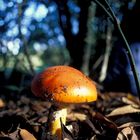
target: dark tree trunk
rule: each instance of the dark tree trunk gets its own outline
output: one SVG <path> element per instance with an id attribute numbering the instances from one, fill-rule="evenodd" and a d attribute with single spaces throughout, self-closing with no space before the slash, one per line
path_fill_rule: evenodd
<path id="1" fill-rule="evenodd" d="M 70 54 L 71 60 L 71 61 L 70 65 L 78 69 L 81 69 L 83 62 L 84 51 L 85 41 L 84 41 L 86 36 L 87 30 L 87 26 L 88 12 L 88 8 L 90 4 L 90 1 L 88 0 L 84 1 L 84 2 L 79 0 L 78 3 L 79 8 L 80 6 L 79 21 L 79 30 L 78 34 L 74 35 L 72 32 L 71 18 L 71 14 L 67 5 L 67 0 L 63 0 L 59 1 L 56 0 L 55 2 L 57 3 L 59 12 L 60 20 L 60 25 L 62 29 L 66 42 L 66 46 Z M 67 20 L 63 21 L 64 17 Z"/>
<path id="2" fill-rule="evenodd" d="M 138 18 L 140 14 L 140 1 L 138 0 L 137 0 L 133 8 L 134 9 L 129 10 L 128 8 L 128 4 L 127 3 L 126 7 L 122 8 L 124 9 L 124 13 L 123 11 L 124 14 L 121 25 L 123 31 L 129 43 L 138 42 L 140 42 L 140 20 L 138 20 Z"/>

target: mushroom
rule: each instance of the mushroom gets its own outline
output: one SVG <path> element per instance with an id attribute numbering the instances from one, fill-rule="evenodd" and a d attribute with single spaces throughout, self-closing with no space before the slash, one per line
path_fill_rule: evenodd
<path id="1" fill-rule="evenodd" d="M 88 77 L 78 70 L 69 66 L 53 66 L 46 69 L 42 72 L 38 74 L 34 77 L 32 82 L 31 85 L 31 89 L 33 93 L 37 96 L 42 97 L 43 99 L 51 101 L 54 104 L 55 108 L 54 112 L 52 113 L 51 120 L 50 131 L 53 136 L 58 137 L 59 140 L 61 139 L 62 132 L 61 127 L 61 120 L 64 125 L 66 124 L 67 108 L 68 104 L 74 104 L 92 102 L 97 100 L 97 92 L 96 87 L 93 81 L 88 78 Z"/>

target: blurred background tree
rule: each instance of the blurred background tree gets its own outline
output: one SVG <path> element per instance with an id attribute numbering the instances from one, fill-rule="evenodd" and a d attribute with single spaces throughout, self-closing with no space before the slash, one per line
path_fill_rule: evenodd
<path id="1" fill-rule="evenodd" d="M 132 83 L 130 83 L 128 71 L 130 71 L 130 67 L 128 68 L 129 63 L 124 49 L 120 46 L 124 45 L 120 39 L 116 30 L 102 9 L 90 0 L 81 1 L 79 0 L 60 0 L 62 1 L 54 0 L 0 0 L 0 68 L 4 77 L 10 78 L 15 70 L 21 71 L 31 75 L 49 66 L 58 65 L 70 65 L 81 70 L 87 74 L 93 79 L 103 84 L 104 90 L 115 90 L 128 92 L 133 90 L 130 87 Z M 127 36 L 126 37 L 132 42 L 137 37 L 139 42 L 139 34 L 135 34 L 131 26 L 135 27 L 136 32 L 138 32 L 137 28 L 138 24 L 135 25 L 133 21 L 137 20 L 140 4 L 139 4 L 138 0 L 123 0 L 125 1 L 117 0 L 108 0 L 117 17 L 122 23 L 122 28 Z M 130 14 L 133 20 L 128 18 Z M 131 34 L 133 31 L 133 38 L 131 38 Z M 18 77 L 16 72 L 15 77 Z M 13 85 L 13 80 L 10 81 Z M 3 83 L 3 79 L 0 83 Z M 104 3 L 103 0 L 100 2 Z M 132 16 L 133 14 L 137 16 Z"/>

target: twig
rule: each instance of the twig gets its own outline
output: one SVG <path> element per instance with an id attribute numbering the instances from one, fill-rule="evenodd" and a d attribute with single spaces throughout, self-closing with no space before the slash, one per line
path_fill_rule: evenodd
<path id="1" fill-rule="evenodd" d="M 94 2 L 98 5 L 105 11 L 108 16 L 109 18 L 110 16 L 111 21 L 114 22 L 113 16 L 112 15 L 107 9 L 104 5 L 97 0 L 94 0 Z"/>
<path id="2" fill-rule="evenodd" d="M 97 0 L 94 0 L 94 2 L 100 6 L 106 13 L 111 19 L 112 22 L 113 20 L 114 25 L 118 30 L 125 44 L 125 46 L 124 46 L 127 52 L 127 53 L 130 63 L 134 77 L 136 85 L 139 98 L 140 101 L 140 84 L 137 71 L 135 63 L 133 57 L 131 50 L 127 41 L 122 30 L 120 26 L 120 22 L 119 21 L 115 15 L 115 14 L 108 2 L 105 0 L 104 0 L 106 5 L 108 6 L 106 7 Z"/>
<path id="3" fill-rule="evenodd" d="M 107 27 L 108 25 L 107 29 L 106 42 L 106 46 L 105 51 L 104 58 L 101 70 L 99 80 L 101 82 L 103 82 L 106 77 L 107 73 L 108 66 L 109 62 L 109 59 L 112 47 L 111 39 L 112 37 L 112 26 L 110 26 L 110 22 L 108 20 L 108 24 Z"/>

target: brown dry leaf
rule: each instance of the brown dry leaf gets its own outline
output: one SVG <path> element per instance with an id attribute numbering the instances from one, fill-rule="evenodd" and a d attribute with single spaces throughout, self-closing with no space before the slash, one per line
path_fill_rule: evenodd
<path id="1" fill-rule="evenodd" d="M 96 135 L 95 135 L 91 137 L 90 140 L 97 140 Z"/>
<path id="2" fill-rule="evenodd" d="M 46 116 L 42 116 L 44 117 L 39 118 L 38 122 L 41 123 L 46 123 L 48 119 L 48 117 Z"/>
<path id="3" fill-rule="evenodd" d="M 23 140 L 37 140 L 32 134 L 25 129 L 20 129 L 20 135 L 22 139 Z"/>
<path id="4" fill-rule="evenodd" d="M 94 133 L 99 134 L 101 133 L 95 128 L 95 127 L 91 121 L 87 118 L 85 121 L 88 125 L 93 131 Z"/>
<path id="5" fill-rule="evenodd" d="M 136 128 L 135 130 L 134 128 L 133 133 L 131 140 L 140 140 L 140 134 L 139 130 L 138 132 Z M 138 127 L 138 129 L 139 129 L 139 128 Z"/>
<path id="6" fill-rule="evenodd" d="M 120 129 L 128 127 L 133 127 L 140 126 L 140 122 L 129 122 L 125 123 L 118 127 Z"/>
<path id="7" fill-rule="evenodd" d="M 107 117 L 102 114 L 98 112 L 93 112 L 92 114 L 93 118 L 99 121 L 103 124 L 106 124 L 104 125 L 109 126 L 107 127 L 113 130 L 118 132 L 118 128 L 116 124 L 112 121 L 107 118 Z"/>
<path id="8" fill-rule="evenodd" d="M 5 105 L 4 101 L 0 98 L 0 108 L 6 107 L 5 106 Z"/>
<path id="9" fill-rule="evenodd" d="M 126 104 L 133 105 L 137 105 L 134 101 L 126 97 L 122 97 L 122 102 Z"/>
<path id="10" fill-rule="evenodd" d="M 51 104 L 50 102 L 44 102 L 38 101 L 34 101 L 30 104 L 32 104 L 31 107 L 34 111 L 39 112 L 46 112 L 46 110 L 48 110 L 50 108 Z"/>
<path id="11" fill-rule="evenodd" d="M 114 116 L 127 114 L 132 113 L 136 113 L 140 112 L 140 109 L 138 109 L 138 106 L 130 105 L 125 105 L 127 106 L 119 107 L 113 110 L 110 114 L 106 115 L 107 117 Z"/>
<path id="12" fill-rule="evenodd" d="M 124 139 L 128 140 L 132 139 L 130 140 L 139 140 L 140 136 L 140 132 L 139 134 L 134 127 L 127 127 L 123 129 L 122 130 L 119 134 L 118 133 L 117 140 L 124 140 Z"/>
<path id="13" fill-rule="evenodd" d="M 20 103 L 23 103 L 27 105 L 30 103 L 30 99 L 24 96 L 21 96 L 20 101 Z"/>
<path id="14" fill-rule="evenodd" d="M 78 120 L 82 121 L 86 120 L 87 116 L 85 114 L 73 112 L 69 114 L 68 114 L 67 118 L 71 120 L 73 120 L 73 121 L 78 119 Z"/>
<path id="15" fill-rule="evenodd" d="M 139 104 L 139 98 L 135 96 L 131 95 L 133 94 L 128 94 L 127 97 L 128 99 L 136 103 L 137 104 Z"/>
<path id="16" fill-rule="evenodd" d="M 128 135 L 130 136 L 130 134 L 132 138 L 132 129 L 129 127 L 127 127 L 125 128 L 118 134 L 117 139 L 118 140 L 125 140 L 123 139 L 129 140 Z"/>
<path id="17" fill-rule="evenodd" d="M 6 134 L 1 131 L 0 134 L 1 132 L 0 137 L 0 139 L 4 139 L 7 140 L 5 139 L 15 140 L 19 140 L 19 138 L 18 134 L 19 130 L 17 128 L 17 130 L 11 133 Z"/>

